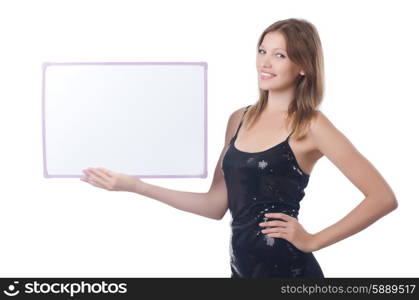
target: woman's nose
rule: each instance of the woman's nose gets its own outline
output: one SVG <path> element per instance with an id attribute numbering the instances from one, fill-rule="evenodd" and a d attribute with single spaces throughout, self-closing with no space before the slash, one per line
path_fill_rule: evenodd
<path id="1" fill-rule="evenodd" d="M 270 68 L 271 66 L 270 58 L 265 56 L 266 57 L 262 58 L 262 64 L 263 68 Z"/>

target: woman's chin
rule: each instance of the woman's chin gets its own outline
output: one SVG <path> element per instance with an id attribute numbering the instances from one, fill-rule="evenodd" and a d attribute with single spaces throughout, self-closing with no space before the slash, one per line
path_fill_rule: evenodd
<path id="1" fill-rule="evenodd" d="M 259 84 L 259 89 L 266 91 L 278 89 L 278 87 L 270 85 L 261 84 L 260 86 Z"/>

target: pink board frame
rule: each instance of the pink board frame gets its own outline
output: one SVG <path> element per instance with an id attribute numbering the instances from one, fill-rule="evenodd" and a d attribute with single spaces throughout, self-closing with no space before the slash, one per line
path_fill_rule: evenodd
<path id="1" fill-rule="evenodd" d="M 208 138 L 207 133 L 207 93 L 207 72 L 208 66 L 207 62 L 202 61 L 200 62 L 43 62 L 42 65 L 42 126 L 43 148 L 43 168 L 44 178 L 84 178 L 84 175 L 52 175 L 48 173 L 46 151 L 46 147 L 45 102 L 45 88 L 46 80 L 45 71 L 48 66 L 57 65 L 200 65 L 204 67 L 204 169 L 202 174 L 194 175 L 181 174 L 177 175 L 147 175 L 129 174 L 132 176 L 139 178 L 207 178 L 208 174 L 207 143 Z"/>

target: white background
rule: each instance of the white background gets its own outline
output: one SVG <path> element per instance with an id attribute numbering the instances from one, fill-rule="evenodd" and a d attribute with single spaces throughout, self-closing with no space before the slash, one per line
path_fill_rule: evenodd
<path id="1" fill-rule="evenodd" d="M 132 193 L 108 191 L 94 187 L 77 179 L 44 179 L 42 171 L 41 62 L 49 61 L 208 61 L 208 155 L 209 177 L 205 179 L 144 179 L 149 183 L 180 191 L 205 192 L 209 189 L 214 169 L 224 142 L 227 119 L 234 110 L 255 102 L 257 98 L 257 76 L 255 66 L 257 40 L 264 29 L 273 22 L 290 17 L 303 18 L 313 23 L 319 31 L 325 54 L 326 92 L 321 109 L 329 118 L 374 165 L 393 188 L 399 202 L 399 208 L 357 234 L 314 253 L 327 277 L 418 276 L 419 271 L 417 234 L 419 209 L 417 189 L 418 154 L 417 131 L 419 93 L 417 88 L 418 52 L 417 30 L 419 23 L 413 1 L 229 1 L 223 2 L 195 1 L 2 1 L 0 5 L 0 110 L 1 146 L 0 235 L 2 239 L 0 250 L 0 276 L 185 277 L 229 277 L 229 211 L 220 222 L 178 210 L 155 200 Z M 322 158 L 314 168 L 301 207 L 299 220 L 307 231 L 314 233 L 338 221 L 363 200 L 363 194 L 326 158 Z"/>

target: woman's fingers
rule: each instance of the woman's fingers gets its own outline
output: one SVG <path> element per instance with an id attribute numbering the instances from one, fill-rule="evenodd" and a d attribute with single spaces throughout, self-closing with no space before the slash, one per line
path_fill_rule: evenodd
<path id="1" fill-rule="evenodd" d="M 89 179 L 89 183 L 90 183 L 94 186 L 101 188 L 106 188 L 106 184 L 105 186 L 104 183 L 98 180 L 96 180 L 92 178 Z"/>
<path id="2" fill-rule="evenodd" d="M 113 177 L 113 172 L 110 171 L 104 168 L 96 168 L 99 170 L 106 176 L 110 177 L 109 178 Z"/>
<path id="3" fill-rule="evenodd" d="M 296 218 L 290 216 L 284 213 L 267 213 L 266 212 L 265 217 L 271 218 L 275 218 L 282 219 L 286 221 L 293 222 L 291 221 L 296 221 Z"/>
<path id="4" fill-rule="evenodd" d="M 282 232 L 287 232 L 286 228 L 280 227 L 271 227 L 273 228 L 268 228 L 261 230 L 261 232 L 266 234 L 267 233 Z"/>
<path id="5" fill-rule="evenodd" d="M 259 224 L 260 226 L 265 227 L 271 227 L 276 226 L 281 227 L 285 227 L 289 226 L 290 223 L 283 221 L 265 221 L 267 222 L 263 222 Z"/>
<path id="6" fill-rule="evenodd" d="M 109 184 L 107 176 L 103 174 L 101 174 L 101 172 L 96 171 L 89 168 L 90 169 L 83 170 L 83 171 L 88 177 L 87 179 L 83 180 L 97 187 L 99 187 L 107 189 Z"/>
<path id="7" fill-rule="evenodd" d="M 134 191 L 139 180 L 132 176 L 131 176 L 110 171 L 104 168 L 88 168 L 83 170 L 88 178 L 83 180 L 84 181 L 96 186 L 101 187 L 107 190 L 112 191 Z"/>
<path id="8" fill-rule="evenodd" d="M 261 227 L 265 227 L 261 232 L 268 235 L 269 236 L 273 236 L 269 234 L 278 234 L 280 233 L 284 234 L 288 232 L 288 226 L 292 223 L 283 221 L 276 220 L 274 221 L 263 222 L 259 224 Z"/>
<path id="9" fill-rule="evenodd" d="M 279 238 L 283 238 L 288 240 L 288 236 L 286 232 L 272 232 L 274 233 L 269 233 L 265 235 L 269 237 Z"/>
<path id="10" fill-rule="evenodd" d="M 107 181 L 109 178 L 109 176 L 104 173 L 104 172 L 99 169 L 89 168 L 87 171 L 94 175 L 96 179 L 97 179 L 101 181 Z"/>

